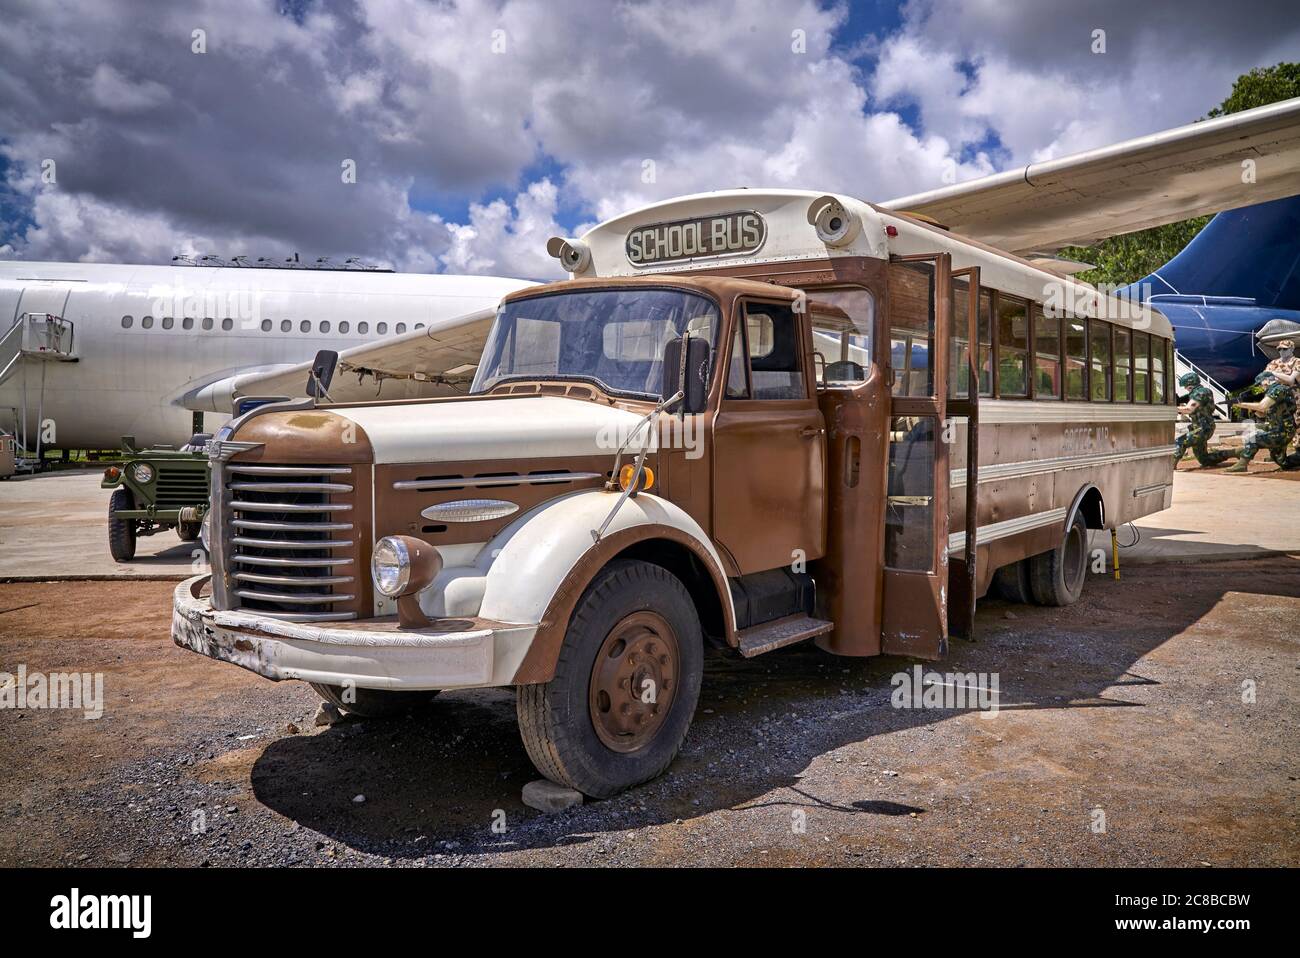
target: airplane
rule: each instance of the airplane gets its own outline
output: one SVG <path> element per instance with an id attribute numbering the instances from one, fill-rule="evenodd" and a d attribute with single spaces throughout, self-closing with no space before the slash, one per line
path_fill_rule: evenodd
<path id="1" fill-rule="evenodd" d="M 163 266 L 0 261 L 0 425 L 33 448 L 118 448 L 123 436 L 134 436 L 137 446 L 184 443 L 191 435 L 217 426 L 227 418 L 244 382 L 266 379 L 323 349 L 339 351 L 384 342 L 417 357 L 424 343 L 449 347 L 472 317 L 483 327 L 483 309 L 494 309 L 502 295 L 533 283 L 503 277 L 395 273 L 377 270 L 226 266 Z M 368 378 L 367 392 L 398 398 L 410 382 L 383 375 Z M 472 368 L 438 382 L 427 381 L 420 386 L 451 392 L 465 387 Z"/>

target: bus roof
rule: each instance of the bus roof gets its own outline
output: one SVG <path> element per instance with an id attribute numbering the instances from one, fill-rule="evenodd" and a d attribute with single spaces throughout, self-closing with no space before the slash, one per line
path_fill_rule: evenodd
<path id="1" fill-rule="evenodd" d="M 640 276 L 742 266 L 855 257 L 887 259 L 892 255 L 951 253 L 953 268 L 980 267 L 982 285 L 1041 303 L 1050 303 L 1070 314 L 1090 316 L 1172 337 L 1172 327 L 1162 314 L 1104 294 L 1091 285 L 1051 271 L 1022 258 L 928 223 L 843 195 L 798 190 L 738 189 L 681 196 L 634 209 L 597 225 L 579 239 L 590 252 L 590 260 L 572 274 L 576 278 Z M 827 225 L 838 214 L 841 235 L 828 234 Z"/>

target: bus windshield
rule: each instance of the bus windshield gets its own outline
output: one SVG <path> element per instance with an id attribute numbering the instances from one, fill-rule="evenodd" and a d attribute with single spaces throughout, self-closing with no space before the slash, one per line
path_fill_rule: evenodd
<path id="1" fill-rule="evenodd" d="M 689 329 L 693 337 L 705 338 L 712 354 L 720 321 L 717 303 L 703 295 L 676 289 L 626 287 L 598 290 L 579 290 L 521 299 L 502 305 L 489 336 L 470 392 L 482 393 L 505 381 L 520 379 L 577 379 L 591 382 L 608 392 L 654 398 L 661 397 L 663 381 L 663 353 L 665 344 Z"/>

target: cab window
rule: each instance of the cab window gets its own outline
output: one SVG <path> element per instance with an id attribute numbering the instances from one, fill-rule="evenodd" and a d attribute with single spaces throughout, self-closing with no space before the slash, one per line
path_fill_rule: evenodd
<path id="1" fill-rule="evenodd" d="M 749 362 L 751 399 L 788 400 L 806 398 L 806 392 L 798 345 L 799 327 L 797 316 L 789 304 L 746 303 L 744 307 L 746 343 Z"/>

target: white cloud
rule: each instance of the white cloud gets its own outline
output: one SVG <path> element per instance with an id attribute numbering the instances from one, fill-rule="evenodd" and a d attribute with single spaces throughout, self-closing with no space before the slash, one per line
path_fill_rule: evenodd
<path id="1" fill-rule="evenodd" d="M 0 238 L 0 255 L 160 261 L 187 249 L 256 255 L 359 256 L 404 268 L 551 277 L 559 273 L 543 251 L 546 237 L 675 194 L 740 186 L 830 189 L 877 201 L 989 172 L 1000 165 L 1055 156 L 1190 120 L 1222 98 L 1236 74 L 1295 48 L 1298 27 L 1282 5 L 1264 5 L 1249 16 L 1200 0 L 1182 15 L 1136 9 L 1130 0 L 1101 0 L 1084 8 L 987 0 L 910 0 L 901 29 L 880 37 L 842 37 L 846 9 L 810 0 L 663 0 L 594 6 L 584 0 L 467 0 L 453 5 L 407 0 L 315 0 L 299 21 L 278 12 L 275 0 L 213 0 L 161 7 L 145 0 L 70 0 L 32 6 L 0 39 L 0 151 L 10 163 L 9 190 L 30 204 L 32 228 Z M 57 184 L 38 182 L 43 158 L 57 159 Z M 1107 29 L 1107 54 L 1090 53 L 1091 32 Z M 190 52 L 195 29 L 205 30 L 207 54 Z M 342 183 L 340 163 L 355 160 L 357 182 Z M 920 133 L 900 119 L 913 106 L 920 116 Z M 992 160 L 983 150 L 992 135 L 1003 147 Z M 856 57 L 873 57 L 864 76 Z"/>

